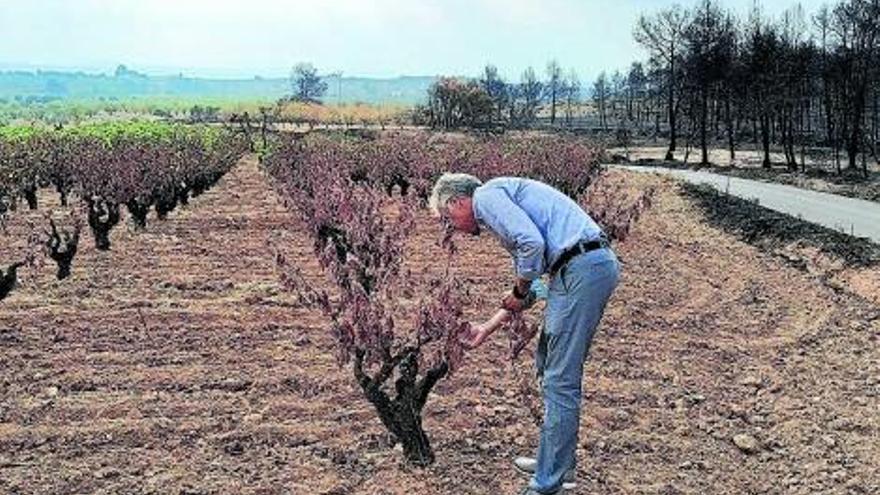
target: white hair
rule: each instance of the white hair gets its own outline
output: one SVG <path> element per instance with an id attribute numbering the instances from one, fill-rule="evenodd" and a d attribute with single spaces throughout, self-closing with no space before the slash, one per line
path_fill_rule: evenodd
<path id="1" fill-rule="evenodd" d="M 433 188 L 431 196 L 429 200 L 429 206 L 434 213 L 439 214 L 440 210 L 445 207 L 449 201 L 458 197 L 472 197 L 475 189 L 483 184 L 476 176 L 462 173 L 444 173 L 436 182 Z"/>

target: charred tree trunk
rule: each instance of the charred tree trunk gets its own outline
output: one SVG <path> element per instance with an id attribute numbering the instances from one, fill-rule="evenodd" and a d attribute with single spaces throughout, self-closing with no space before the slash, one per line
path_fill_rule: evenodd
<path id="1" fill-rule="evenodd" d="M 662 111 L 658 110 L 654 113 L 654 136 L 655 138 L 659 138 L 660 134 L 661 120 Z"/>
<path id="2" fill-rule="evenodd" d="M 701 165 L 708 166 L 709 164 L 708 151 L 708 141 L 707 137 L 708 129 L 708 99 L 707 90 L 704 88 L 701 93 L 700 112 L 700 116 L 699 120 L 700 130 L 701 160 Z"/>
<path id="3" fill-rule="evenodd" d="M 720 100 L 716 91 L 712 98 L 712 110 L 711 115 L 713 131 L 713 139 L 716 139 L 720 134 Z"/>
<path id="4" fill-rule="evenodd" d="M 872 122 L 871 141 L 870 146 L 873 156 L 879 165 L 880 163 L 880 158 L 878 158 L 877 148 L 878 136 L 880 136 L 880 110 L 880 87 L 874 91 L 875 92 L 873 100 Z"/>
<path id="5" fill-rule="evenodd" d="M 770 133 L 771 119 L 766 113 L 761 115 L 760 121 L 761 131 L 761 136 L 764 155 L 763 163 L 762 164 L 763 168 L 771 168 L 770 149 Z"/>
<path id="6" fill-rule="evenodd" d="M 826 92 L 824 105 L 825 115 L 826 138 L 829 145 L 836 146 L 836 140 L 834 118 L 831 102 L 830 90 L 826 88 L 825 91 Z"/>
<path id="7" fill-rule="evenodd" d="M 734 121 L 734 117 L 732 113 L 731 96 L 727 93 L 725 100 L 725 112 L 727 133 L 731 164 L 732 166 L 736 157 L 735 148 L 735 142 L 736 126 Z"/>
<path id="8" fill-rule="evenodd" d="M 801 105 L 799 107 L 799 115 L 797 132 L 799 137 L 798 142 L 800 146 L 801 173 L 806 173 L 806 166 L 805 157 L 807 136 L 811 135 L 810 123 L 811 119 L 811 111 L 810 98 L 801 101 Z"/>
<path id="9" fill-rule="evenodd" d="M 840 148 L 838 145 L 836 139 L 835 141 L 834 150 L 835 160 L 836 172 L 838 176 L 842 175 L 842 170 L 840 156 Z"/>
<path id="10" fill-rule="evenodd" d="M 758 119 L 752 117 L 752 139 L 754 143 L 755 147 L 760 146 L 760 134 L 758 130 Z"/>
<path id="11" fill-rule="evenodd" d="M 669 86 L 667 100 L 668 112 L 668 117 L 670 128 L 670 141 L 669 148 L 666 155 L 665 160 L 670 161 L 674 160 L 674 153 L 677 147 L 677 126 L 676 117 L 677 109 L 675 103 L 674 93 L 675 71 L 674 56 L 670 60 L 669 83 L 668 81 Z M 674 45 L 673 47 L 672 53 L 674 53 Z"/>
<path id="12" fill-rule="evenodd" d="M 859 124 L 853 123 L 855 127 L 847 140 L 847 148 L 848 168 L 852 170 L 857 170 L 858 166 L 857 162 L 859 151 L 859 143 L 860 139 L 859 132 Z"/>
<path id="13" fill-rule="evenodd" d="M 784 146 L 786 150 L 787 164 L 789 170 L 796 171 L 797 169 L 797 162 L 794 147 L 794 109 L 790 105 L 786 110 L 783 116 L 784 138 Z"/>

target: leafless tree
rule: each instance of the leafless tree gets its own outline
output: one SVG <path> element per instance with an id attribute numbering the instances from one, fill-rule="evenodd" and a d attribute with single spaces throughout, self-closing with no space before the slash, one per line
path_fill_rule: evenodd
<path id="1" fill-rule="evenodd" d="M 496 67 L 490 64 L 485 67 L 480 83 L 487 94 L 492 101 L 494 106 L 495 112 L 494 118 L 500 122 L 504 119 L 504 111 L 508 104 L 510 97 L 509 85 L 500 76 Z"/>
<path id="2" fill-rule="evenodd" d="M 566 106 L 565 117 L 566 115 L 566 124 L 571 127 L 574 111 L 580 99 L 581 87 L 581 83 L 575 70 L 571 69 L 564 81 L 563 89 L 563 93 Z"/>
<path id="3" fill-rule="evenodd" d="M 599 116 L 600 124 L 603 130 L 607 131 L 608 127 L 607 120 L 607 107 L 610 90 L 607 76 L 605 72 L 601 72 L 593 84 L 592 98 L 597 112 Z"/>
<path id="4" fill-rule="evenodd" d="M 842 134 L 845 143 L 850 169 L 857 169 L 857 158 L 864 145 L 864 119 L 871 89 L 876 86 L 873 81 L 877 78 L 878 46 L 880 39 L 880 0 L 848 0 L 837 5 L 833 11 L 831 27 L 838 44 L 838 61 L 841 72 L 839 82 L 842 96 L 841 115 Z M 866 163 L 863 159 L 863 172 L 867 174 Z"/>
<path id="5" fill-rule="evenodd" d="M 538 79 L 533 67 L 528 67 L 522 74 L 518 92 L 522 103 L 519 120 L 522 125 L 528 125 L 534 121 L 538 109 L 540 105 L 544 86 L 542 82 Z"/>
<path id="6" fill-rule="evenodd" d="M 564 89 L 565 81 L 562 70 L 559 64 L 556 60 L 552 60 L 548 65 L 546 70 L 547 74 L 547 81 L 545 85 L 546 99 L 550 102 L 551 118 L 551 124 L 555 124 L 557 106 Z"/>
<path id="7" fill-rule="evenodd" d="M 689 12 L 679 5 L 675 5 L 652 16 L 642 16 L 639 20 L 634 33 L 636 41 L 648 50 L 655 64 L 663 68 L 666 77 L 665 84 L 666 88 L 668 121 L 670 130 L 670 143 L 666 159 L 671 160 L 676 149 L 677 131 L 677 117 L 679 106 L 677 90 L 680 77 L 680 66 L 684 34 L 690 18 Z"/>
<path id="8" fill-rule="evenodd" d="M 719 9 L 717 5 L 710 0 L 704 0 L 700 7 L 695 11 L 691 22 L 685 31 L 684 39 L 686 83 L 693 101 L 691 107 L 694 111 L 699 130 L 702 155 L 701 164 L 709 164 L 708 151 L 709 112 L 713 94 L 726 79 L 733 59 L 734 33 L 733 24 L 729 15 Z"/>

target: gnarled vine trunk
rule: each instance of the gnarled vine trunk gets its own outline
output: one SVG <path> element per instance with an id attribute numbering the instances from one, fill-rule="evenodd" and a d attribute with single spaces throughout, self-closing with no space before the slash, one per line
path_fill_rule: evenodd
<path id="1" fill-rule="evenodd" d="M 119 205 L 102 199 L 88 200 L 88 222 L 95 239 L 95 245 L 98 250 L 106 251 L 110 250 L 111 242 L 110 244 L 109 234 L 113 227 L 119 223 L 120 219 Z"/>
<path id="2" fill-rule="evenodd" d="M 77 253 L 81 229 L 78 221 L 75 226 L 72 234 L 66 231 L 59 232 L 54 221 L 49 219 L 51 231 L 47 232 L 49 236 L 46 242 L 46 246 L 50 257 L 56 262 L 58 269 L 56 276 L 58 280 L 63 280 L 67 278 L 71 275 L 71 270 L 72 262 Z"/>
<path id="3" fill-rule="evenodd" d="M 174 210 L 177 206 L 177 197 L 175 191 L 164 191 L 156 197 L 155 206 L 158 219 L 163 220 L 167 219 L 168 214 Z"/>
<path id="4" fill-rule="evenodd" d="M 406 348 L 397 356 L 387 355 L 378 373 L 372 377 L 367 374 L 363 365 L 363 352 L 355 355 L 354 374 L 366 397 L 374 406 L 383 424 L 394 436 L 396 440 L 401 442 L 406 460 L 416 466 L 426 466 L 432 464 L 435 458 L 430 442 L 422 426 L 422 414 L 428 395 L 436 383 L 448 373 L 449 367 L 445 361 L 425 373 L 423 377 L 419 379 L 419 350 L 412 348 Z M 392 399 L 383 389 L 383 384 L 394 374 L 395 368 L 399 374 L 395 384 L 396 396 Z"/>
<path id="5" fill-rule="evenodd" d="M 29 185 L 24 188 L 23 193 L 27 203 L 30 210 L 36 210 L 38 207 L 38 202 L 37 189 L 36 185 Z"/>
<path id="6" fill-rule="evenodd" d="M 26 264 L 23 262 L 17 262 L 10 265 L 5 272 L 0 266 L 0 301 L 6 298 L 17 285 L 17 270 Z"/>
<path id="7" fill-rule="evenodd" d="M 59 195 L 61 207 L 68 207 L 68 202 L 69 188 L 65 186 L 60 185 L 56 185 L 56 190 Z"/>
<path id="8" fill-rule="evenodd" d="M 144 229 L 146 226 L 147 216 L 151 206 L 150 202 L 142 202 L 135 198 L 134 198 L 125 203 L 131 216 L 136 229 Z"/>
<path id="9" fill-rule="evenodd" d="M 182 185 L 176 189 L 176 193 L 177 201 L 180 205 L 184 205 L 184 206 L 188 205 L 189 201 L 189 194 L 190 190 L 189 187 Z"/>

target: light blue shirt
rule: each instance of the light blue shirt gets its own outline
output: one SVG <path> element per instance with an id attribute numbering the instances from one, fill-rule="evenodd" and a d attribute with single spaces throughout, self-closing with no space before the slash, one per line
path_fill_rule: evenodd
<path id="1" fill-rule="evenodd" d="M 602 231 L 592 218 L 573 200 L 563 193 L 544 183 L 530 179 L 511 177 L 500 177 L 488 181 L 476 189 L 473 195 L 473 208 L 476 220 L 495 235 L 514 258 L 517 275 L 523 279 L 533 280 L 548 271 L 559 256 L 567 249 L 579 242 L 598 239 Z"/>

